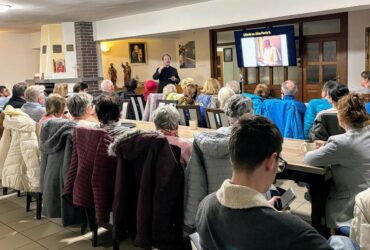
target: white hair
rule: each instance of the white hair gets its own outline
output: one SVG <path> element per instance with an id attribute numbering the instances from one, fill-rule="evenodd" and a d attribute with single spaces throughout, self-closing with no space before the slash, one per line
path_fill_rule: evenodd
<path id="1" fill-rule="evenodd" d="M 219 92 L 218 95 L 218 99 L 220 103 L 220 108 L 223 109 L 228 99 L 234 95 L 235 95 L 235 92 L 229 87 L 222 87 Z"/>
<path id="2" fill-rule="evenodd" d="M 67 106 L 70 114 L 74 117 L 79 117 L 83 116 L 86 112 L 86 109 L 92 104 L 93 98 L 90 94 L 84 93 L 75 93 L 75 94 L 68 98 L 67 101 Z"/>
<path id="3" fill-rule="evenodd" d="M 33 85 L 29 87 L 25 90 L 24 96 L 27 102 L 38 102 L 39 97 L 44 94 L 45 87 L 42 85 Z"/>
<path id="4" fill-rule="evenodd" d="M 286 95 L 295 95 L 297 93 L 298 89 L 297 85 L 295 81 L 287 80 L 288 81 L 284 81 L 281 85 L 281 89 L 283 94 Z"/>
<path id="5" fill-rule="evenodd" d="M 235 93 L 236 94 L 240 94 L 241 90 L 240 92 L 240 86 L 239 82 L 238 82 L 234 80 L 230 80 L 232 81 L 228 81 L 225 86 L 228 87 L 230 87 Z"/>
<path id="6" fill-rule="evenodd" d="M 101 83 L 101 90 L 104 92 L 112 92 L 113 88 L 114 90 L 114 85 L 112 81 L 110 80 L 103 80 Z"/>
<path id="7" fill-rule="evenodd" d="M 180 116 L 178 110 L 174 107 L 171 105 L 163 105 L 165 106 L 158 107 L 154 112 L 152 117 L 157 130 L 158 129 L 165 129 L 174 130 L 176 129 L 178 125 L 180 120 Z"/>

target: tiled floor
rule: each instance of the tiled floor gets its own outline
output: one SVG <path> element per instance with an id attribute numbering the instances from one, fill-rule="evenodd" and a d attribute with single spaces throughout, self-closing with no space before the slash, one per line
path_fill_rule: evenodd
<path id="1" fill-rule="evenodd" d="M 98 250 L 103 249 L 112 249 L 110 232 L 102 228 L 99 229 L 98 247 L 93 248 L 91 244 L 91 232 L 81 236 L 79 226 L 73 227 L 62 227 L 59 219 L 49 219 L 43 218 L 40 220 L 36 220 L 35 215 L 35 204 L 33 203 L 31 207 L 33 211 L 27 212 L 25 208 L 26 204 L 25 196 L 17 197 L 16 193 L 5 196 L 0 196 L 0 250 L 9 250 L 13 249 L 26 250 L 56 249 L 71 250 L 94 249 Z M 297 185 L 291 181 L 278 181 L 276 185 L 286 188 L 292 187 L 297 194 L 297 198 L 291 205 L 291 212 L 300 216 L 309 222 L 310 216 L 311 204 L 304 200 L 304 193 L 306 189 Z M 139 249 L 132 246 L 132 242 L 126 241 L 121 243 L 120 249 L 129 250 Z"/>

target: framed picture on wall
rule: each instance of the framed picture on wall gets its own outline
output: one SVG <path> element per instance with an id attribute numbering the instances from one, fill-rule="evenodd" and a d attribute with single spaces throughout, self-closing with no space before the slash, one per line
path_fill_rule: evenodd
<path id="1" fill-rule="evenodd" d="M 53 45 L 53 53 L 62 53 L 62 46 L 60 45 Z"/>
<path id="2" fill-rule="evenodd" d="M 232 48 L 224 48 L 223 51 L 224 58 L 224 62 L 232 62 L 233 60 L 233 53 Z"/>
<path id="3" fill-rule="evenodd" d="M 129 43 L 129 52 L 130 62 L 133 63 L 138 63 L 138 64 L 147 62 L 147 56 L 146 43 L 144 42 L 138 42 L 136 43 Z"/>
<path id="4" fill-rule="evenodd" d="M 42 48 L 42 54 L 46 54 L 47 50 L 47 46 L 45 45 L 43 45 Z"/>

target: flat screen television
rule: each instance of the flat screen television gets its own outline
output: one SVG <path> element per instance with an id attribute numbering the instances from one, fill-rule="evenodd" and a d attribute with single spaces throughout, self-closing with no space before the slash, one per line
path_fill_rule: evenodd
<path id="1" fill-rule="evenodd" d="M 294 33 L 294 26 L 280 26 L 282 27 L 259 29 L 253 29 L 234 32 L 238 66 L 241 67 L 264 67 L 287 66 L 296 66 L 297 64 Z"/>

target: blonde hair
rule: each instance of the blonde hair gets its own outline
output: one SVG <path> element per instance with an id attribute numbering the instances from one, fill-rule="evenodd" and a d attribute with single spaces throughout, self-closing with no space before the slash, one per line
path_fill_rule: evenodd
<path id="1" fill-rule="evenodd" d="M 163 88 L 163 92 L 164 98 L 165 100 L 169 94 L 172 93 L 177 93 L 177 90 L 175 85 L 173 84 L 168 84 Z"/>
<path id="2" fill-rule="evenodd" d="M 235 93 L 230 87 L 222 87 L 219 92 L 218 95 L 218 99 L 220 103 L 220 108 L 223 109 L 226 103 L 229 99 L 231 97 L 236 94 Z"/>
<path id="3" fill-rule="evenodd" d="M 195 84 L 191 84 L 191 83 L 187 85 L 184 91 L 184 99 L 186 103 L 186 105 L 194 105 L 197 97 L 198 91 L 198 86 Z"/>
<path id="4" fill-rule="evenodd" d="M 50 94 L 46 103 L 46 115 L 59 115 L 63 114 L 64 111 L 66 106 L 66 99 L 58 94 Z"/>
<path id="5" fill-rule="evenodd" d="M 220 84 L 219 83 L 216 79 L 212 78 L 211 78 L 207 80 L 206 80 L 203 85 L 202 93 L 208 95 L 213 95 L 218 94 L 218 92 L 220 88 Z"/>
<path id="6" fill-rule="evenodd" d="M 344 124 L 351 128 L 361 128 L 369 124 L 369 117 L 365 108 L 363 96 L 362 98 L 359 94 L 351 93 L 340 98 L 337 104 L 337 112 L 338 120 L 340 124 Z"/>
<path id="7" fill-rule="evenodd" d="M 58 94 L 63 97 L 66 97 L 68 93 L 68 84 L 66 83 L 58 83 L 54 85 L 53 93 Z"/>
<path id="8" fill-rule="evenodd" d="M 258 83 L 254 91 L 254 94 L 259 96 L 263 98 L 267 98 L 269 96 L 270 92 L 268 85 L 264 84 L 265 83 L 260 83 L 259 85 Z"/>
<path id="9" fill-rule="evenodd" d="M 181 87 L 183 91 L 184 91 L 187 85 L 190 84 L 195 84 L 195 82 L 193 78 L 188 77 L 183 79 L 182 79 L 179 84 L 180 84 Z"/>

